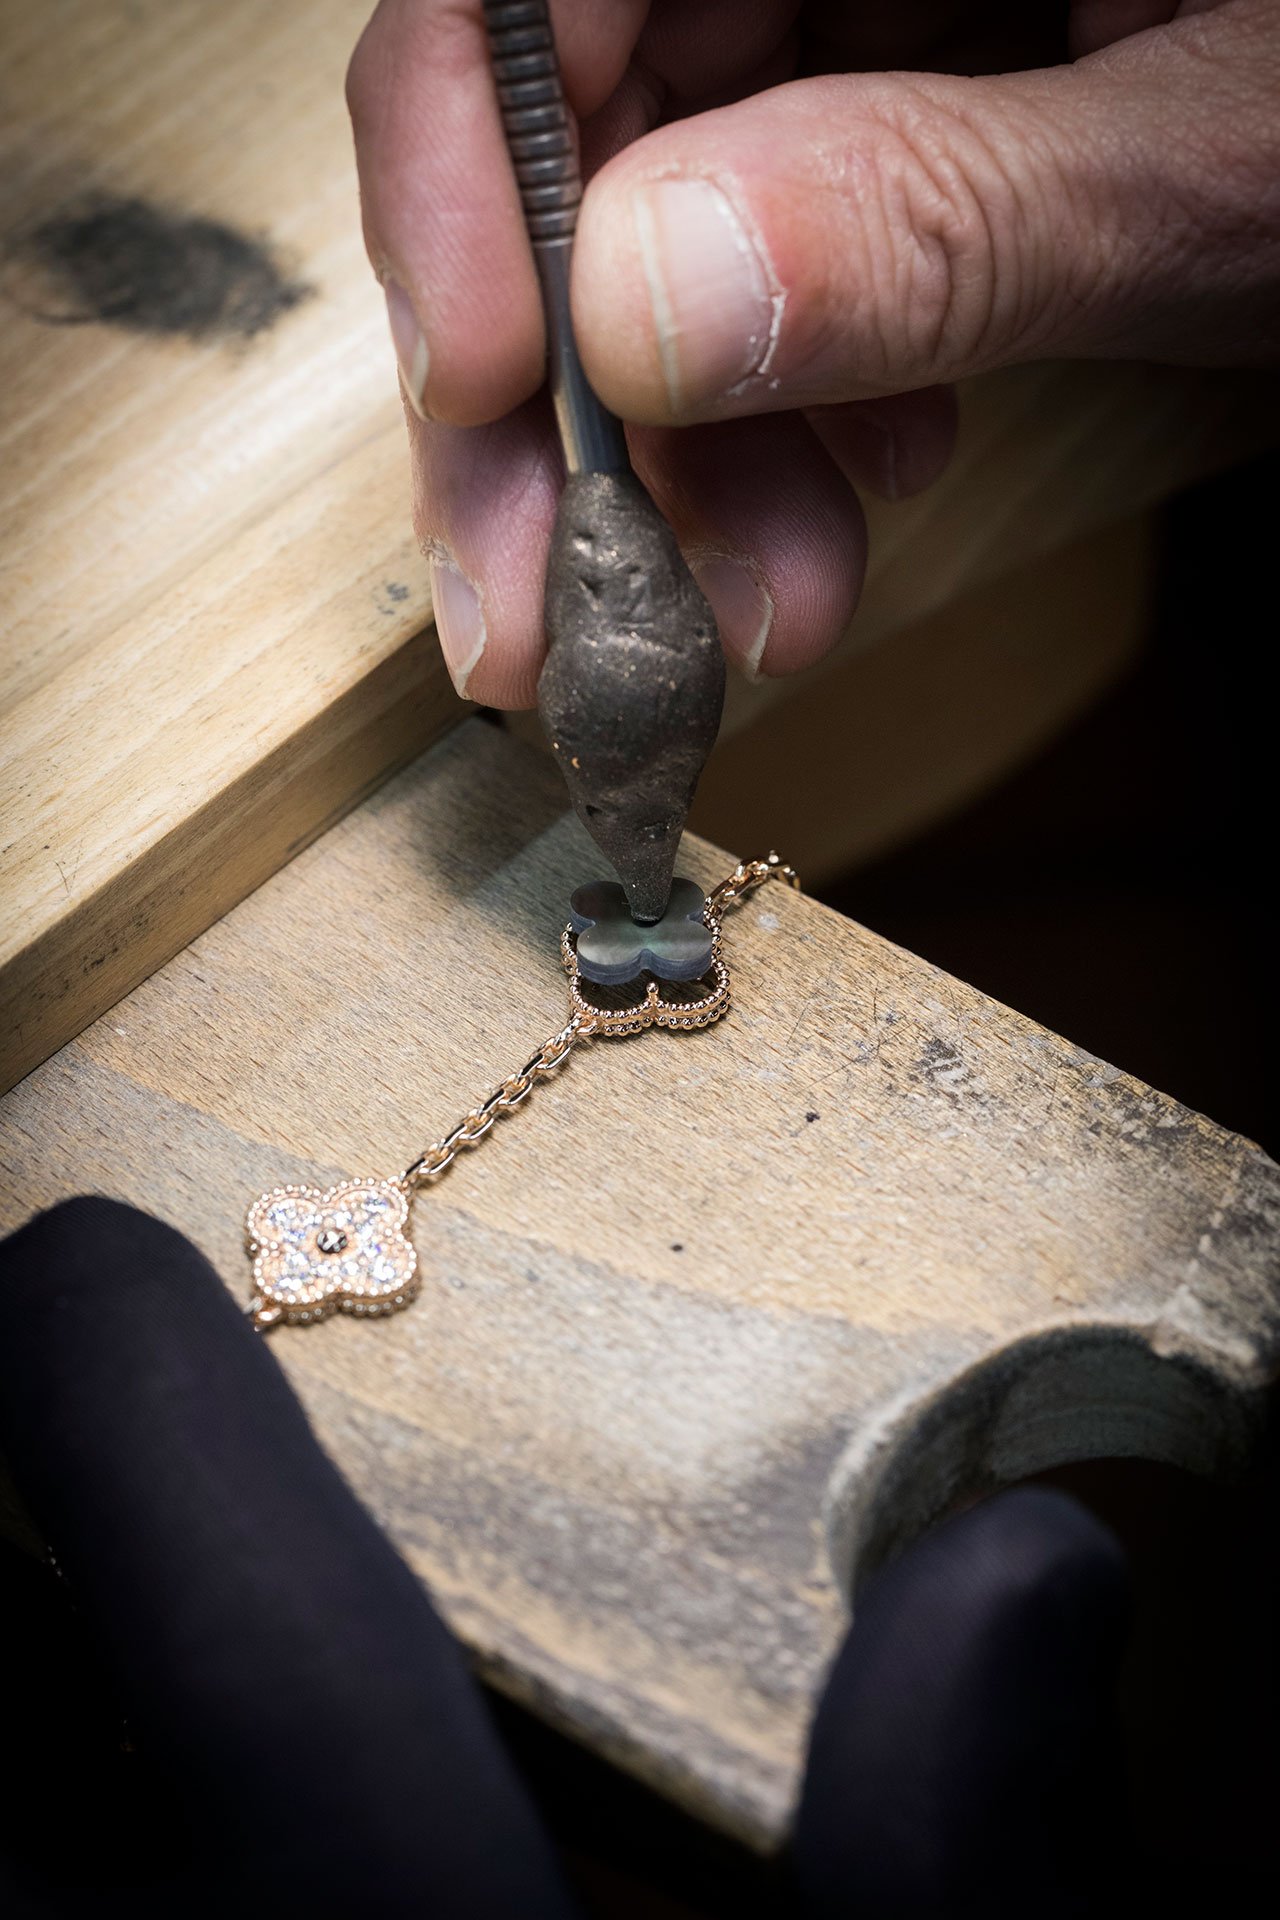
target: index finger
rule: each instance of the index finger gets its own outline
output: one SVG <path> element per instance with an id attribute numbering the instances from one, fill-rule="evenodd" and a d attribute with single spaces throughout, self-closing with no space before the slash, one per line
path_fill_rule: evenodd
<path id="1" fill-rule="evenodd" d="M 494 421 L 534 393 L 542 379 L 545 345 L 537 281 L 501 125 L 480 0 L 381 0 L 353 54 L 346 83 L 359 173 L 366 247 L 384 290 L 405 392 L 417 413 L 458 426 Z M 597 109 L 617 87 L 648 9 L 648 0 L 619 0 L 603 9 L 586 0 L 552 0 L 552 19 L 567 101 L 579 119 Z"/>

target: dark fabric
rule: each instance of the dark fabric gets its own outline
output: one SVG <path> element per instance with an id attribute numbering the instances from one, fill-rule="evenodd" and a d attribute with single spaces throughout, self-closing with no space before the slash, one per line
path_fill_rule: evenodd
<path id="1" fill-rule="evenodd" d="M 794 1848 L 799 1875 L 817 1915 L 1102 1914 L 1113 1904 L 1122 1797 L 1113 1689 L 1129 1612 L 1125 1564 L 1115 1539 L 1083 1507 L 1060 1492 L 1018 1489 L 951 1520 L 868 1584 L 816 1717 Z"/>
<path id="2" fill-rule="evenodd" d="M 214 1910 L 319 1916 L 569 1916 L 574 1910 L 555 1855 L 454 1645 L 420 1587 L 320 1450 L 275 1359 L 201 1255 L 173 1230 L 113 1201 L 80 1198 L 41 1215 L 0 1247 L 0 1451 L 67 1577 L 43 1610 L 66 1608 L 68 1657 L 55 1672 L 20 1670 L 10 1690 L 9 1738 L 22 1746 L 24 1792 L 9 1798 L 10 1912 L 98 1914 L 123 1890 L 131 1913 Z M 1126 1606 L 1124 1566 L 1112 1536 L 1066 1496 L 1026 1490 L 1002 1496 L 942 1527 L 868 1585 L 818 1714 L 794 1847 L 796 1915 L 1105 1912 L 1102 1856 L 1118 1802 L 1110 1701 Z M 151 1785 L 136 1831 L 113 1813 L 121 1713 Z M 28 1566 L 11 1587 L 46 1575 Z"/>
<path id="3" fill-rule="evenodd" d="M 417 1582 L 320 1450 L 266 1340 L 254 1334 L 207 1262 L 176 1232 L 122 1205 L 78 1198 L 36 1219 L 6 1244 L 0 1300 L 0 1447 L 100 1641 L 137 1740 L 169 1764 L 209 1879 L 251 1889 L 264 1912 L 357 1915 L 566 1915 L 571 1911 L 551 1849 L 501 1748 L 456 1648 Z"/>

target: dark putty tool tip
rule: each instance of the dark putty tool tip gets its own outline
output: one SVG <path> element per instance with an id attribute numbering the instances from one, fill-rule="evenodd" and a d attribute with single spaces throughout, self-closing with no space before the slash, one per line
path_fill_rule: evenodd
<path id="1" fill-rule="evenodd" d="M 679 877 L 672 883 L 667 911 L 654 924 L 638 924 L 632 917 L 624 888 L 616 882 L 601 880 L 581 885 L 570 898 L 570 925 L 577 939 L 577 961 L 581 977 L 598 985 L 621 986 L 647 973 L 669 981 L 687 981 L 701 978 L 712 964 L 713 937 L 703 918 L 706 901 L 703 892 L 693 881 Z"/>

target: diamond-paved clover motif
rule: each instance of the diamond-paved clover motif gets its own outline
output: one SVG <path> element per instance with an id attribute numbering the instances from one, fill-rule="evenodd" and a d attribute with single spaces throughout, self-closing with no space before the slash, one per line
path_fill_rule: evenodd
<path id="1" fill-rule="evenodd" d="M 328 1190 L 287 1185 L 262 1194 L 249 1209 L 246 1226 L 256 1288 L 266 1308 L 293 1322 L 313 1321 L 339 1310 L 359 1314 L 385 1314 L 409 1303 L 418 1289 L 417 1253 L 407 1234 L 408 1199 L 395 1182 L 370 1178 L 347 1181 Z"/>

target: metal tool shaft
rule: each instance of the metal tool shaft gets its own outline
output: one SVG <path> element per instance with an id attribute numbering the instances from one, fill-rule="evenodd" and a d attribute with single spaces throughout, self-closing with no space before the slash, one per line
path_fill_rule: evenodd
<path id="1" fill-rule="evenodd" d="M 537 686 L 539 711 L 576 811 L 590 835 L 616 868 L 635 920 L 655 923 L 667 908 L 679 844 L 697 783 L 717 734 L 724 696 L 725 662 L 711 610 L 681 556 L 674 533 L 631 470 L 622 426 L 591 391 L 577 351 L 570 314 L 569 284 L 572 247 L 582 190 L 575 143 L 562 89 L 546 0 L 483 0 L 504 129 L 540 280 L 548 337 L 549 381 L 568 473 L 549 552 L 546 595 L 548 657 Z"/>
<path id="2" fill-rule="evenodd" d="M 500 111 L 540 282 L 548 335 L 549 382 L 568 473 L 629 471 L 626 442 L 620 423 L 600 402 L 587 381 L 575 344 L 570 314 L 569 284 L 572 247 L 582 190 L 576 147 L 565 103 L 546 0 L 485 0 L 484 9 Z"/>

